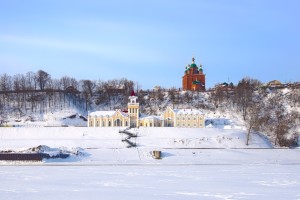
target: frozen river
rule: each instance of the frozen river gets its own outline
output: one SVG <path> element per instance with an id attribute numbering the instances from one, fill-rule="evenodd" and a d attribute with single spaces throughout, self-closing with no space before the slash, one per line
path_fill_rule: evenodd
<path id="1" fill-rule="evenodd" d="M 280 200 L 285 199 L 300 199 L 300 165 L 294 164 L 290 164 L 236 165 L 225 164 L 215 165 L 141 165 L 120 165 L 72 166 L 68 165 L 62 166 L 49 165 L 43 166 L 2 166 L 0 169 L 0 199 L 26 199 L 30 200 L 35 199 L 51 200 L 56 199 L 150 199 L 224 199 L 276 199 Z"/>

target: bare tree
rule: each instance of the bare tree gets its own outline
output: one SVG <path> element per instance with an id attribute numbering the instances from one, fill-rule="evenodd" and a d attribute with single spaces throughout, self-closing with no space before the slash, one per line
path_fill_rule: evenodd
<path id="1" fill-rule="evenodd" d="M 258 80 L 247 77 L 245 78 L 244 78 L 240 81 L 239 82 L 236 89 L 235 97 L 234 97 L 238 107 L 242 113 L 243 118 L 245 121 L 246 117 L 248 108 L 251 104 L 253 100 L 254 96 L 254 92 L 256 88 L 260 85 L 260 81 Z"/>
<path id="2" fill-rule="evenodd" d="M 293 137 L 296 135 L 297 131 L 295 128 L 297 123 L 299 120 L 299 113 L 298 113 L 294 111 L 288 111 L 285 106 L 286 104 L 285 105 L 286 98 L 279 93 L 275 94 L 271 94 L 273 95 L 268 99 L 268 105 L 267 109 L 268 113 L 268 119 L 265 123 L 265 127 L 269 132 L 274 134 L 274 141 L 275 145 L 286 146 L 291 146 L 295 144 L 296 142 L 296 137 Z"/>
<path id="3" fill-rule="evenodd" d="M 189 104 L 192 102 L 193 98 L 192 92 L 186 91 L 183 96 L 183 101 L 184 101 Z"/>
<path id="4" fill-rule="evenodd" d="M 81 82 L 82 92 L 84 96 L 86 104 L 86 111 L 88 110 L 88 106 L 91 102 L 91 99 L 94 93 L 94 90 L 96 85 L 94 81 L 88 80 L 82 80 Z"/>
<path id="5" fill-rule="evenodd" d="M 211 103 L 212 101 L 214 105 L 216 109 L 217 108 L 218 108 L 220 104 L 222 104 L 226 98 L 226 95 L 227 97 L 225 90 L 224 92 L 223 88 L 219 87 L 216 87 L 216 89 L 210 93 L 210 97 Z"/>
<path id="6" fill-rule="evenodd" d="M 175 106 L 176 105 L 178 105 L 178 100 L 176 94 L 177 92 L 175 87 L 173 87 L 169 89 L 168 94 L 169 100 L 171 101 L 173 109 Z"/>
<path id="7" fill-rule="evenodd" d="M 44 90 L 47 83 L 50 81 L 51 77 L 48 73 L 42 70 L 40 70 L 36 73 L 35 78 L 35 79 L 37 83 L 39 86 L 40 90 Z"/>
<path id="8" fill-rule="evenodd" d="M 36 89 L 35 78 L 35 73 L 33 72 L 28 72 L 26 75 L 26 88 L 27 90 L 31 90 Z"/>
<path id="9" fill-rule="evenodd" d="M 254 131 L 258 131 L 263 123 L 265 119 L 266 116 L 265 115 L 262 102 L 252 102 L 247 108 L 247 113 L 248 113 L 245 119 L 246 126 L 247 130 L 246 145 L 249 145 L 250 137 L 251 132 L 254 130 Z"/>

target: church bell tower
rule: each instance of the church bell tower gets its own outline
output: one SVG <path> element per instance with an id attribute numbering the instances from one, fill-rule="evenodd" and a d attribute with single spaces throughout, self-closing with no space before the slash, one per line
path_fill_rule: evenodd
<path id="1" fill-rule="evenodd" d="M 137 98 L 139 97 L 135 96 L 135 94 L 133 90 L 130 97 L 129 95 L 129 98 L 128 109 L 129 121 L 130 127 L 137 128 L 135 127 L 139 127 L 139 103 L 137 103 Z"/>

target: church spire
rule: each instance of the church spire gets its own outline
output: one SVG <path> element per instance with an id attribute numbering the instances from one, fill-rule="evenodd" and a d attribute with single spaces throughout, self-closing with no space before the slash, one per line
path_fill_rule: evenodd
<path id="1" fill-rule="evenodd" d="M 193 55 L 192 60 L 192 64 L 195 64 L 195 59 Z"/>
<path id="2" fill-rule="evenodd" d="M 132 96 L 136 96 L 134 90 L 132 90 L 131 95 Z"/>

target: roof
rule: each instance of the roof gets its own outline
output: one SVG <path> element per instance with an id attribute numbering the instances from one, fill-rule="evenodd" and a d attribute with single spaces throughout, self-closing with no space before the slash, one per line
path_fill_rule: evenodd
<path id="1" fill-rule="evenodd" d="M 191 114 L 195 115 L 200 114 L 205 114 L 201 111 L 196 109 L 174 109 L 174 112 L 177 114 Z"/>
<path id="2" fill-rule="evenodd" d="M 131 95 L 132 96 L 136 96 L 134 90 L 132 90 Z"/>
<path id="3" fill-rule="evenodd" d="M 281 85 L 281 82 L 277 80 L 272 80 L 274 81 L 271 81 L 267 84 L 270 85 Z"/>
<path id="4" fill-rule="evenodd" d="M 198 67 L 195 63 L 195 60 L 193 56 L 192 60 L 192 64 L 188 64 L 186 67 L 186 68 L 185 72 L 189 71 L 191 68 L 195 68 L 200 71 L 203 71 L 202 66 L 202 65 L 201 63 L 198 69 Z"/>
<path id="5" fill-rule="evenodd" d="M 153 116 L 147 116 L 140 118 L 140 120 L 147 119 L 154 119 L 161 120 L 161 117 L 160 116 L 156 116 L 152 115 Z"/>
<path id="6" fill-rule="evenodd" d="M 193 62 L 190 66 L 190 67 L 197 68 L 197 65 L 194 63 Z"/>
<path id="7" fill-rule="evenodd" d="M 89 116 L 94 116 L 92 117 L 99 116 L 97 117 L 102 116 L 109 116 L 109 117 L 114 115 L 115 113 L 119 111 L 121 114 L 121 115 L 126 116 L 128 116 L 128 114 L 118 110 L 114 111 L 97 111 L 89 113 Z"/>
<path id="8" fill-rule="evenodd" d="M 191 83 L 193 84 L 202 84 L 200 81 L 196 80 Z"/>

